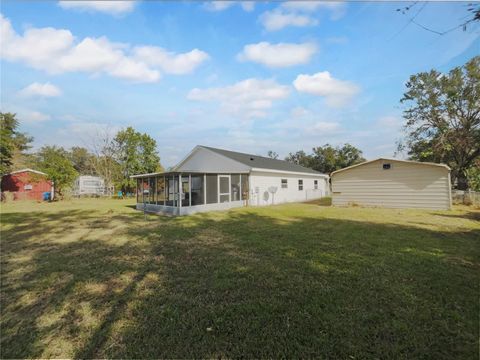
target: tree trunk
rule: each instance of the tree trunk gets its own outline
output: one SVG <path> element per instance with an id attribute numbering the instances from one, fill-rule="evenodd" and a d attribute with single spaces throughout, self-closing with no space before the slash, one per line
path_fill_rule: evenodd
<path id="1" fill-rule="evenodd" d="M 468 180 L 466 176 L 465 176 L 463 172 L 460 172 L 457 176 L 456 181 L 457 179 L 457 189 L 460 190 L 467 190 L 468 188 Z"/>

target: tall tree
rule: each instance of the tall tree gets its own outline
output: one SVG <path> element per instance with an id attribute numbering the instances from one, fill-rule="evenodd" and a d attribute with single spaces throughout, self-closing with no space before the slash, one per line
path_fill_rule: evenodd
<path id="1" fill-rule="evenodd" d="M 16 118 L 16 114 L 8 113 L 0 113 L 0 174 L 4 174 L 9 172 L 14 164 L 16 156 L 18 157 L 30 148 L 30 144 L 33 140 L 33 138 L 25 134 L 18 131 L 19 122 Z"/>
<path id="2" fill-rule="evenodd" d="M 285 159 L 286 161 L 306 167 L 311 167 L 311 163 L 312 159 L 310 155 L 308 155 L 302 150 L 301 150 L 294 153 L 289 153 L 289 154 Z"/>
<path id="3" fill-rule="evenodd" d="M 443 74 L 435 70 L 412 75 L 406 85 L 407 90 L 400 102 L 407 106 L 403 114 L 405 119 L 406 141 L 399 146 L 399 150 L 406 149 L 413 160 L 424 161 L 442 162 L 448 164 L 452 169 L 452 179 L 459 189 L 463 190 L 469 187 L 466 172 L 477 160 L 480 156 L 480 55 L 473 58 L 464 65 L 453 69 L 447 74 Z"/>
<path id="4" fill-rule="evenodd" d="M 86 148 L 82 147 L 74 146 L 70 150 L 68 155 L 75 169 L 79 174 L 84 175 L 96 175 L 94 164 L 96 160 L 94 155 L 89 152 Z"/>
<path id="5" fill-rule="evenodd" d="M 95 134 L 91 138 L 89 147 L 94 156 L 92 159 L 92 165 L 96 174 L 104 179 L 106 187 L 110 189 L 117 183 L 120 181 L 121 177 L 120 170 L 120 166 L 116 160 L 117 151 L 113 140 L 116 134 L 108 127 L 101 128 L 97 128 Z"/>
<path id="6" fill-rule="evenodd" d="M 70 159 L 67 151 L 60 147 L 52 146 L 44 146 L 36 153 L 38 168 L 47 174 L 48 178 L 54 182 L 55 193 L 61 198 L 63 197 L 65 189 L 69 188 L 73 183 L 78 174 L 73 165 Z"/>
<path id="7" fill-rule="evenodd" d="M 119 131 L 114 139 L 114 147 L 116 150 L 116 159 L 120 167 L 121 178 L 119 182 L 120 189 L 125 192 L 132 192 L 136 185 L 135 180 L 129 177 L 135 174 L 156 172 L 162 170 L 159 157 L 156 148 L 156 141 L 147 134 L 143 134 L 130 127 L 129 127 L 124 130 Z"/>
<path id="8" fill-rule="evenodd" d="M 329 144 L 326 144 L 322 147 L 318 147 L 314 148 L 311 163 L 311 167 L 315 170 L 325 173 L 330 173 L 336 170 L 366 161 L 365 160 L 362 155 L 362 151 L 355 147 L 347 143 L 340 147 L 334 147 Z"/>
<path id="9" fill-rule="evenodd" d="M 269 150 L 267 154 L 267 157 L 274 159 L 278 159 L 279 158 L 279 154 L 274 151 L 270 150 Z"/>
<path id="10" fill-rule="evenodd" d="M 365 161 L 362 155 L 362 151 L 355 147 L 347 143 L 340 147 L 341 146 L 334 147 L 329 144 L 313 148 L 313 154 L 308 155 L 302 150 L 295 153 L 290 153 L 285 160 L 325 173 L 330 173 L 336 170 L 359 163 Z"/>

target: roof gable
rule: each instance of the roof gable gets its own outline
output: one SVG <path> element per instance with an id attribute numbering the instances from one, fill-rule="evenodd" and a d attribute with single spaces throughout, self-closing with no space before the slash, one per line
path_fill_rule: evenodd
<path id="1" fill-rule="evenodd" d="M 400 162 L 405 163 L 421 165 L 432 166 L 441 167 L 446 168 L 449 172 L 451 169 L 447 165 L 439 163 L 423 162 L 395 159 L 382 157 L 377 159 L 367 161 L 357 164 L 341 169 L 332 172 L 331 175 L 332 176 L 337 173 L 354 168 L 358 167 L 375 162 L 380 161 Z"/>
<path id="2" fill-rule="evenodd" d="M 40 171 L 34 170 L 29 168 L 25 168 L 25 169 L 18 170 L 11 172 L 8 174 L 6 175 L 11 175 L 26 172 L 30 172 L 41 175 L 47 175 L 47 174 Z"/>
<path id="3" fill-rule="evenodd" d="M 236 160 L 213 151 L 209 148 L 200 146 L 197 146 L 177 165 L 171 171 L 180 172 L 196 172 L 219 173 L 225 172 L 226 173 L 238 172 L 242 173 L 249 172 L 252 168 Z"/>

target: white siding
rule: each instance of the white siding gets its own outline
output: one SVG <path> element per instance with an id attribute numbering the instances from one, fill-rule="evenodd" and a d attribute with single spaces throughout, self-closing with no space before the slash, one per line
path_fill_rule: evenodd
<path id="1" fill-rule="evenodd" d="M 450 209 L 450 191 L 449 170 L 443 167 L 389 160 L 380 160 L 332 174 L 332 187 L 333 205 L 345 206 L 353 204 L 364 206 L 378 206 L 396 208 L 411 208 Z M 383 163 L 391 163 L 391 169 L 383 170 Z"/>
<path id="2" fill-rule="evenodd" d="M 198 148 L 182 163 L 174 170 L 181 172 L 193 172 L 216 173 L 245 173 L 250 171 L 250 167 L 204 148 Z"/>
<path id="3" fill-rule="evenodd" d="M 283 173 L 275 173 L 254 171 L 250 175 L 250 184 L 249 205 L 254 206 L 259 206 L 292 202 L 301 202 L 320 198 L 324 196 L 328 195 L 328 180 L 324 177 L 313 174 L 306 174 L 302 175 Z M 272 185 L 278 188 L 272 199 L 272 194 L 269 193 L 268 200 L 264 200 L 264 194 Z M 287 179 L 287 189 L 281 187 L 281 179 Z M 303 190 L 298 190 L 298 180 L 303 180 Z M 314 190 L 314 180 L 318 180 L 318 189 Z"/>

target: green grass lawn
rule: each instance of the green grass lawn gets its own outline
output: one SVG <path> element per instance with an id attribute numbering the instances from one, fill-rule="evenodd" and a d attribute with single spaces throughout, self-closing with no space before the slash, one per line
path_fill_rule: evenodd
<path id="1" fill-rule="evenodd" d="M 238 357 L 255 358 L 304 357 L 355 359 L 386 358 L 477 359 L 479 335 L 480 212 L 464 207 L 449 211 L 428 211 L 325 207 L 314 204 L 294 204 L 254 209 L 248 208 L 183 217 L 144 216 L 133 209 L 133 201 L 87 199 L 55 203 L 12 203 L 1 206 L 1 358 L 91 357 L 140 358 L 189 358 Z"/>

